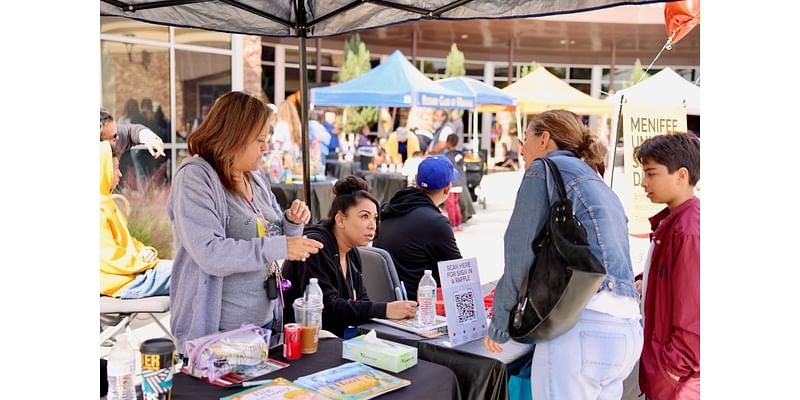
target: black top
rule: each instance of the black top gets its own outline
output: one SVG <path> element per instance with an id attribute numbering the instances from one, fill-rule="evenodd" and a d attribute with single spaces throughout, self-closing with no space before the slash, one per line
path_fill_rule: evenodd
<path id="1" fill-rule="evenodd" d="M 445 150 L 445 156 L 450 160 L 454 167 L 459 173 L 459 177 L 454 183 L 453 181 L 453 186 L 459 186 L 465 189 L 467 188 L 466 174 L 465 167 L 464 158 L 464 154 L 461 150 L 453 149 L 451 150 Z"/>
<path id="2" fill-rule="evenodd" d="M 351 325 L 356 326 L 366 322 L 370 318 L 386 318 L 386 303 L 374 302 L 369 300 L 360 270 L 362 266 L 360 256 L 356 249 L 351 249 L 346 255 L 349 265 L 347 278 L 344 277 L 339 261 L 340 254 L 336 239 L 332 232 L 326 227 L 323 220 L 320 224 L 307 225 L 303 231 L 306 236 L 322 243 L 324 247 L 316 254 L 312 255 L 305 261 L 285 261 L 281 275 L 292 282 L 292 287 L 285 292 L 284 323 L 295 322 L 294 311 L 292 305 L 295 299 L 302 297 L 310 278 L 316 278 L 323 293 L 323 301 L 322 328 L 342 338 L 345 328 Z M 352 296 L 355 289 L 355 300 Z"/>
<path id="3" fill-rule="evenodd" d="M 373 246 L 387 250 L 391 255 L 399 277 L 407 289 L 409 300 L 416 301 L 417 288 L 425 269 L 430 269 L 439 287 L 441 282 L 439 276 L 437 262 L 462 258 L 449 221 L 426 194 L 416 187 L 408 187 L 397 192 L 388 203 L 382 203 L 380 233 L 373 242 Z"/>

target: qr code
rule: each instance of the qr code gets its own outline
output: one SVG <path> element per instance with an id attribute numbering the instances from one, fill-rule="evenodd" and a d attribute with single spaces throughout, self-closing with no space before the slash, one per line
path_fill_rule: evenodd
<path id="1" fill-rule="evenodd" d="M 454 297 L 458 320 L 458 324 L 463 324 L 475 321 L 477 320 L 474 298 L 472 289 L 467 289 L 455 293 Z"/>

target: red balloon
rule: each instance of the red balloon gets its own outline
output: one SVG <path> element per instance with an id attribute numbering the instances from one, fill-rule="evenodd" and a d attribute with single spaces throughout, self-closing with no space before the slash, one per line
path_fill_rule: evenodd
<path id="1" fill-rule="evenodd" d="M 683 1 L 670 2 L 665 5 L 665 22 L 668 37 L 673 36 L 672 40 L 672 44 L 676 43 L 692 30 L 700 21 L 700 4 L 699 0 L 685 0 Z"/>

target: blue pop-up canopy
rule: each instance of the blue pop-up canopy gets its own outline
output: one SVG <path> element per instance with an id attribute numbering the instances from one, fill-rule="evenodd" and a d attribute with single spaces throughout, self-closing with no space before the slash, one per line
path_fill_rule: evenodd
<path id="1" fill-rule="evenodd" d="M 499 89 L 474 79 L 465 77 L 453 77 L 440 80 L 435 82 L 444 87 L 463 94 L 475 96 L 476 103 L 476 107 L 473 112 L 468 131 L 472 136 L 472 150 L 478 152 L 478 136 L 477 132 L 478 118 L 478 112 L 489 112 L 510 111 L 515 109 L 517 103 L 515 97 L 506 93 Z"/>
<path id="2" fill-rule="evenodd" d="M 483 111 L 480 106 L 503 106 L 512 108 L 516 106 L 516 98 L 495 87 L 474 79 L 465 77 L 452 77 L 436 81 L 436 83 L 447 88 L 465 95 L 475 95 L 478 111 Z"/>
<path id="3" fill-rule="evenodd" d="M 424 75 L 411 64 L 399 50 L 395 50 L 387 60 L 368 72 L 344 83 L 322 88 L 315 88 L 311 90 L 311 103 L 316 106 L 365 106 L 388 107 L 425 107 L 459 109 L 471 109 L 475 107 L 475 96 L 456 92 L 441 86 Z"/>

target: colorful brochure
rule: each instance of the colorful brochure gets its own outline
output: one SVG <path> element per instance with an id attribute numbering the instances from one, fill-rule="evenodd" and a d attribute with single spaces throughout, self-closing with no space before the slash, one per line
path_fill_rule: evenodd
<path id="1" fill-rule="evenodd" d="M 220 400 L 282 400 L 286 399 L 299 400 L 327 400 L 326 398 L 307 389 L 299 386 L 283 378 L 276 378 L 270 382 L 250 389 L 245 390 L 233 395 L 221 398 Z"/>
<path id="2" fill-rule="evenodd" d="M 412 383 L 408 380 L 398 378 L 381 371 L 358 362 L 353 362 L 298 378 L 294 383 L 320 393 L 332 400 L 365 400 L 374 398 L 382 394 L 407 386 Z"/>
<path id="3" fill-rule="evenodd" d="M 255 366 L 241 367 L 236 371 L 227 374 L 213 381 L 209 381 L 205 378 L 198 378 L 205 382 L 222 387 L 226 387 L 246 381 L 281 369 L 289 366 L 289 364 L 272 359 L 268 359 Z M 181 372 L 187 375 L 192 376 L 188 371 L 186 367 L 181 368 Z"/>

